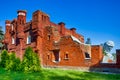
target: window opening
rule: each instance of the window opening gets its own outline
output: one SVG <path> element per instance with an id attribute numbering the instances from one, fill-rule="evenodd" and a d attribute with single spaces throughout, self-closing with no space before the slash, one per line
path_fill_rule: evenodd
<path id="1" fill-rule="evenodd" d="M 50 59 L 50 55 L 47 55 L 47 59 L 49 60 Z"/>
<path id="2" fill-rule="evenodd" d="M 90 59 L 90 54 L 87 52 L 85 52 L 85 57 L 86 59 Z"/>
<path id="3" fill-rule="evenodd" d="M 27 44 L 30 44 L 31 42 L 31 38 L 30 34 L 27 38 Z"/>
<path id="4" fill-rule="evenodd" d="M 51 36 L 49 35 L 48 35 L 48 39 L 49 41 Z"/>
<path id="5" fill-rule="evenodd" d="M 12 38 L 12 44 L 15 44 L 15 41 L 13 37 Z"/>

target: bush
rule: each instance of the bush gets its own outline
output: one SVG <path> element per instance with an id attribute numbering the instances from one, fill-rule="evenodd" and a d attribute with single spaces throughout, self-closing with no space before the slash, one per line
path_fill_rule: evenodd
<path id="1" fill-rule="evenodd" d="M 9 71 L 19 71 L 20 69 L 20 59 L 18 58 L 16 58 L 15 53 L 11 53 L 9 56 L 9 58 L 6 62 L 6 66 L 5 69 Z"/>
<path id="2" fill-rule="evenodd" d="M 5 69 L 11 71 L 9 70 L 13 70 L 14 66 L 15 54 L 14 55 L 13 53 L 9 55 L 9 59 L 6 61 L 6 65 Z"/>
<path id="3" fill-rule="evenodd" d="M 22 66 L 23 71 L 27 72 L 30 71 L 35 72 L 40 71 L 40 61 L 38 55 L 34 52 L 33 51 L 31 47 L 27 47 L 29 48 L 26 48 L 25 52 L 22 63 L 21 68 Z"/>
<path id="4" fill-rule="evenodd" d="M 27 47 L 29 48 L 26 48 L 25 53 L 23 57 L 22 63 L 18 57 L 17 59 L 15 53 L 12 53 L 8 55 L 8 53 L 5 49 L 2 53 L 1 56 L 1 60 L 0 65 L 4 68 L 9 71 L 19 71 L 30 72 L 28 71 L 33 72 L 41 71 L 40 70 L 40 61 L 38 55 L 34 52 L 33 51 L 31 47 Z"/>
<path id="5" fill-rule="evenodd" d="M 6 67 L 6 63 L 8 59 L 9 61 L 9 56 L 7 51 L 5 50 L 3 50 L 1 54 L 1 59 L 0 63 L 1 67 L 5 68 Z"/>
<path id="6" fill-rule="evenodd" d="M 14 71 L 21 71 L 21 63 L 20 58 L 16 58 L 15 60 L 14 69 L 15 67 Z"/>

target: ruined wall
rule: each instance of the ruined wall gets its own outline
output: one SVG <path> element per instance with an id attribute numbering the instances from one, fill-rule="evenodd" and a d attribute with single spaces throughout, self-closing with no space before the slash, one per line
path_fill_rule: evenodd
<path id="1" fill-rule="evenodd" d="M 91 47 L 91 59 L 92 57 L 91 61 L 92 65 L 90 66 L 99 66 L 99 65 L 101 62 L 103 58 L 102 47 L 99 45 L 94 45 L 92 46 Z"/>
<path id="2" fill-rule="evenodd" d="M 57 45 L 58 47 L 59 48 L 54 47 L 54 46 L 53 44 L 53 49 L 47 52 L 45 56 L 47 56 L 44 58 L 45 64 L 45 66 L 82 66 L 82 65 L 84 61 L 83 52 L 81 48 L 83 46 L 77 43 L 73 42 L 70 36 L 65 36 L 67 37 L 62 37 L 58 43 L 54 43 L 56 47 Z M 55 57 L 54 53 L 56 53 L 56 51 L 58 55 L 59 53 L 58 57 L 59 55 L 59 61 L 55 61 Z M 49 59 L 48 57 L 49 55 Z"/>
<path id="3" fill-rule="evenodd" d="M 68 29 L 65 27 L 65 23 L 61 22 L 58 24 L 51 22 L 48 15 L 38 10 L 33 13 L 32 15 L 32 19 L 30 22 L 26 22 L 26 14 L 27 14 L 25 10 L 20 10 L 16 13 L 18 13 L 17 19 L 15 19 L 12 21 L 6 20 L 6 29 L 4 42 L 6 46 L 6 49 L 10 52 L 16 52 L 16 55 L 22 59 L 25 49 L 29 46 L 31 46 L 35 52 L 37 52 L 40 58 L 42 66 L 53 66 L 51 67 L 57 66 L 65 66 L 84 67 L 120 67 L 120 52 L 118 49 L 117 52 L 117 64 L 100 64 L 101 61 L 103 57 L 102 51 L 102 47 L 98 45 L 91 46 L 89 45 L 84 44 L 84 36 L 81 35 L 77 33 L 75 28 Z M 30 43 L 28 42 L 28 38 L 30 38 Z"/>
<path id="4" fill-rule="evenodd" d="M 74 66 L 79 67 L 90 67 L 91 65 L 91 48 L 90 46 L 86 47 L 86 51 L 84 48 L 85 48 L 84 44 L 81 44 L 76 42 L 72 40 L 71 36 L 63 36 L 65 37 L 61 37 L 60 41 L 59 41 L 55 43 L 53 44 L 55 45 L 51 45 L 52 47 L 52 49 L 47 51 L 46 52 L 44 55 L 44 62 L 45 60 L 44 64 L 45 62 L 44 66 L 53 66 L 51 67 L 58 66 L 72 66 L 76 67 Z M 54 53 L 60 54 L 57 56 L 59 56 L 59 60 L 57 61 L 55 61 L 55 55 Z M 90 58 L 86 58 L 85 56 L 85 52 L 88 52 L 90 56 Z M 48 47 L 50 44 L 49 42 L 49 44 Z"/>

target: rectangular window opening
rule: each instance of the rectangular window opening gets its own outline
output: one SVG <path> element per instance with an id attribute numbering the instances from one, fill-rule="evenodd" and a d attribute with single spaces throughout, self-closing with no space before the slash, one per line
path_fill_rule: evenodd
<path id="1" fill-rule="evenodd" d="M 20 39 L 18 38 L 16 38 L 16 45 L 20 44 Z"/>
<path id="2" fill-rule="evenodd" d="M 85 59 L 90 59 L 90 54 L 87 52 L 85 52 Z"/>
<path id="3" fill-rule="evenodd" d="M 15 44 L 15 41 L 13 37 L 12 38 L 12 44 Z"/>
<path id="4" fill-rule="evenodd" d="M 14 27 L 13 29 L 13 24 L 11 24 L 11 28 L 13 32 Z"/>
<path id="5" fill-rule="evenodd" d="M 49 41 L 51 36 L 49 35 L 48 35 L 48 39 Z"/>
<path id="6" fill-rule="evenodd" d="M 27 44 L 30 44 L 31 42 L 31 38 L 30 34 L 27 38 Z"/>

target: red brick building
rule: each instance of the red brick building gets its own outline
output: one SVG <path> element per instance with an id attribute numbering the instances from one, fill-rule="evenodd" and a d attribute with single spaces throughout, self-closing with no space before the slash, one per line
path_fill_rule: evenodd
<path id="1" fill-rule="evenodd" d="M 54 67 L 56 66 L 60 66 L 81 67 L 85 67 L 100 66 L 100 63 L 103 57 L 102 51 L 102 47 L 99 45 L 93 45 L 93 46 L 86 44 L 84 44 L 84 36 L 83 36 L 80 34 L 76 33 L 76 29 L 75 28 L 67 29 L 66 30 L 65 23 L 61 22 L 57 24 L 54 23 L 50 21 L 49 15 L 46 14 L 38 10 L 36 11 L 32 14 L 32 19 L 30 22 L 26 22 L 26 16 L 27 12 L 24 10 L 20 10 L 16 12 L 18 14 L 17 18 L 12 21 L 6 20 L 6 29 L 4 43 L 5 41 L 6 49 L 10 52 L 15 52 L 17 56 L 21 58 L 22 59 L 25 49 L 29 46 L 31 46 L 32 47 L 34 51 L 38 53 L 41 60 L 41 64 L 44 66 Z M 118 52 L 119 55 L 120 53 L 120 51 L 116 51 Z"/>

